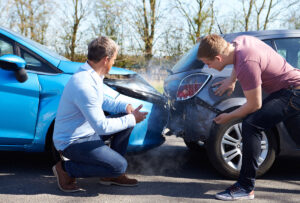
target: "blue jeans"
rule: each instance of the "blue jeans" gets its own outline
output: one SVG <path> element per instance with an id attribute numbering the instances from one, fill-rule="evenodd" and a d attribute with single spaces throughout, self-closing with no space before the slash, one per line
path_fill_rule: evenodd
<path id="1" fill-rule="evenodd" d="M 242 161 L 242 165 L 238 181 L 241 186 L 245 189 L 249 191 L 253 190 L 255 185 L 255 180 L 256 172 L 258 168 L 258 163 L 257 161 L 261 152 L 261 131 L 266 131 L 273 127 L 278 123 L 296 115 L 300 115 L 300 90 L 282 89 L 278 91 L 271 94 L 263 100 L 262 108 L 243 119 L 242 126 L 242 138 L 243 144 L 242 155 L 243 153 Z"/>
<path id="2" fill-rule="evenodd" d="M 127 160 L 123 157 L 126 152 L 127 147 L 130 135 L 133 128 L 129 128 L 120 132 L 111 135 L 101 136 L 95 134 L 91 136 L 79 139 L 74 142 L 70 145 L 62 152 L 63 156 L 70 160 L 64 162 L 66 171 L 71 177 L 81 178 L 88 177 L 117 177 L 126 172 L 127 164 Z M 111 139 L 111 147 L 109 147 L 103 142 L 108 139 Z"/>

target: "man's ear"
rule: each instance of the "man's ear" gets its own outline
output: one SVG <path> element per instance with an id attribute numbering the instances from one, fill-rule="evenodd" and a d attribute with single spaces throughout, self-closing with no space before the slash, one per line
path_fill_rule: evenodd
<path id="1" fill-rule="evenodd" d="M 107 56 L 104 57 L 104 62 L 105 64 L 109 62 L 109 57 Z"/>
<path id="2" fill-rule="evenodd" d="M 224 61 L 223 60 L 222 56 L 218 55 L 214 57 L 220 62 Z"/>

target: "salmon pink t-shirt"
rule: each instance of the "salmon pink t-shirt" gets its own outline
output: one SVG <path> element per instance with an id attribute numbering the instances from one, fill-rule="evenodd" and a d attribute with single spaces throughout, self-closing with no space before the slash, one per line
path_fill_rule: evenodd
<path id="1" fill-rule="evenodd" d="M 262 41 L 254 37 L 250 36 L 243 35 L 236 38 L 233 42 L 235 46 L 234 59 L 234 67 L 236 74 L 237 78 L 239 81 L 243 90 L 245 91 L 257 88 L 260 84 L 265 92 L 270 93 L 277 91 L 284 88 L 296 87 L 300 86 L 300 70 L 293 67 L 280 55 L 273 49 Z"/>

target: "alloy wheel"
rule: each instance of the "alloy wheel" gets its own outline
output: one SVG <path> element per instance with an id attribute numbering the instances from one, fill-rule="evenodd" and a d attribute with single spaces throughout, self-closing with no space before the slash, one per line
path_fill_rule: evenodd
<path id="1" fill-rule="evenodd" d="M 238 123 L 229 127 L 224 134 L 221 141 L 221 149 L 222 157 L 226 164 L 227 164 L 232 168 L 235 170 L 239 171 L 241 169 L 242 161 L 242 146 L 243 148 L 241 132 L 242 123 Z M 268 140 L 266 135 L 263 131 L 261 134 L 262 135 L 261 146 L 261 153 L 258 160 L 258 165 L 261 165 L 265 160 L 267 156 L 268 152 L 269 145 Z"/>

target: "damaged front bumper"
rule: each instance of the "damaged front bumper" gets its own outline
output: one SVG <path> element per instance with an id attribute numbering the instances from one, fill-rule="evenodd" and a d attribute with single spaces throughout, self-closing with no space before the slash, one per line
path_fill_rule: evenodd
<path id="1" fill-rule="evenodd" d="M 181 137 L 188 142 L 200 142 L 198 141 L 204 142 L 208 139 L 213 122 L 213 120 L 216 116 L 219 113 L 217 109 L 214 109 L 207 104 L 198 97 L 193 98 L 188 100 L 183 101 L 169 100 L 168 105 L 169 103 L 170 113 L 168 123 L 166 128 L 170 129 L 165 135 L 175 135 Z"/>
<path id="2" fill-rule="evenodd" d="M 104 79 L 104 83 L 121 94 L 115 100 L 122 100 L 132 104 L 135 108 L 141 104 L 143 105 L 142 111 L 148 112 L 146 119 L 140 123 L 136 125 L 131 134 L 127 150 L 129 152 L 135 152 L 144 151 L 159 146 L 164 143 L 165 139 L 162 133 L 167 123 L 169 112 L 167 101 L 166 97 L 161 94 L 157 91 L 149 84 L 142 78 L 136 74 L 131 74 L 127 75 L 110 75 L 110 77 Z"/>

